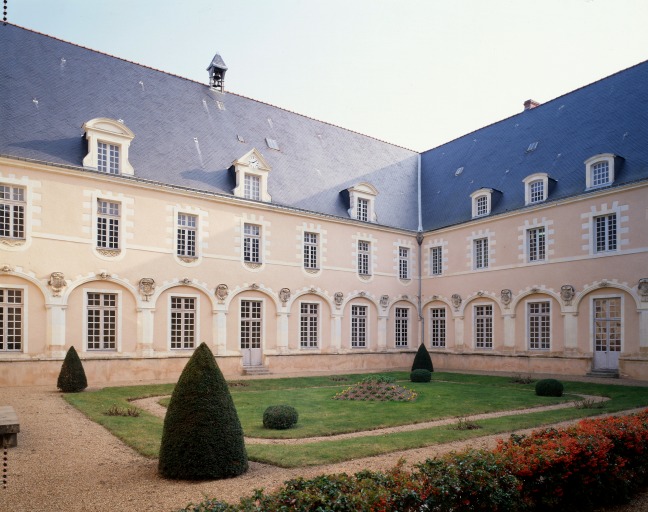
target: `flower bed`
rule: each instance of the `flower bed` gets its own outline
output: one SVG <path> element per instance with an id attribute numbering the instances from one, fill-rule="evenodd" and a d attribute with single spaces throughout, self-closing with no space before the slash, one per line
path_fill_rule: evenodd
<path id="1" fill-rule="evenodd" d="M 337 400 L 381 401 L 412 401 L 416 399 L 417 393 L 402 386 L 394 384 L 393 380 L 376 378 L 368 378 L 336 394 L 333 398 Z"/>
<path id="2" fill-rule="evenodd" d="M 365 471 L 355 474 L 323 475 L 310 480 L 300 478 L 288 481 L 276 492 L 268 494 L 259 491 L 234 506 L 215 500 L 207 500 L 197 505 L 191 505 L 184 510 L 205 512 L 262 511 L 303 511 L 318 510 L 387 512 L 392 511 L 496 511 L 587 510 L 594 504 L 599 507 L 624 501 L 648 481 L 648 409 L 636 415 L 583 420 L 571 428 L 539 430 L 528 436 L 512 436 L 492 451 L 474 450 L 450 454 L 439 459 L 429 460 L 409 471 L 400 464 L 386 473 Z"/>

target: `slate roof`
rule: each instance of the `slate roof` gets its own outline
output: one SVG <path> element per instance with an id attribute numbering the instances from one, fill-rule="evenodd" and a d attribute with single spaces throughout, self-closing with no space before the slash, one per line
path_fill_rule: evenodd
<path id="1" fill-rule="evenodd" d="M 491 125 L 487 126 L 422 154 L 422 217 L 425 231 L 470 221 L 472 215 L 470 194 L 481 188 L 492 188 L 502 193 L 491 215 L 525 208 L 523 179 L 531 174 L 544 172 L 556 181 L 549 194 L 548 203 L 586 192 L 585 160 L 597 154 L 612 153 L 624 158 L 616 173 L 614 186 L 648 179 L 648 65 L 647 61 Z M 536 150 L 526 151 L 532 142 L 538 142 Z M 454 176 L 460 166 L 464 171 Z"/>
<path id="2" fill-rule="evenodd" d="M 255 146 L 271 166 L 268 189 L 275 204 L 349 218 L 342 190 L 361 182 L 371 182 L 379 191 L 375 207 L 379 224 L 416 231 L 418 225 L 417 196 L 417 153 L 413 151 L 228 92 L 222 93 L 209 89 L 207 72 L 202 84 L 110 56 L 12 25 L 0 25 L 0 154 L 80 167 L 88 150 L 81 126 L 92 118 L 103 117 L 121 120 L 136 134 L 128 152 L 137 177 L 173 185 L 230 195 L 235 185 L 229 166 Z M 269 150 L 265 138 L 275 139 L 281 151 Z M 217 101 L 223 102 L 224 110 L 219 109 Z"/>

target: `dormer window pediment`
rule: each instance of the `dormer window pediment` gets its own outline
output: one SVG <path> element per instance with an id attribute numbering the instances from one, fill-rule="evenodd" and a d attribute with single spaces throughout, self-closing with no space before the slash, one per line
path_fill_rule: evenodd
<path id="1" fill-rule="evenodd" d="M 613 184 L 618 173 L 622 157 L 609 153 L 595 155 L 584 161 L 586 169 L 586 190 L 607 186 Z"/>
<path id="2" fill-rule="evenodd" d="M 254 148 L 240 158 L 234 161 L 233 164 L 236 176 L 236 186 L 233 191 L 233 194 L 238 197 L 266 202 L 271 202 L 271 197 L 268 191 L 268 176 L 271 169 L 269 165 L 259 151 Z"/>
<path id="3" fill-rule="evenodd" d="M 134 170 L 129 161 L 129 146 L 135 135 L 123 122 L 107 118 L 96 118 L 84 123 L 83 128 L 88 144 L 88 152 L 81 163 L 85 167 L 92 168 L 110 174 L 134 175 Z"/>
<path id="4" fill-rule="evenodd" d="M 348 213 L 351 218 L 365 222 L 377 222 L 377 216 L 375 210 L 375 198 L 378 194 L 378 190 L 372 185 L 366 182 L 362 182 L 346 189 L 349 195 L 349 206 Z"/>

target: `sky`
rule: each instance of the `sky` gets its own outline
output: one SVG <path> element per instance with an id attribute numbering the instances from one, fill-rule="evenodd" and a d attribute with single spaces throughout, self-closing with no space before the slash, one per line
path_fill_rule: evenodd
<path id="1" fill-rule="evenodd" d="M 524 101 L 530 98 L 542 103 L 648 59 L 648 0 L 176 0 L 8 0 L 8 21 L 80 45 L 207 84 L 207 67 L 217 51 L 228 66 L 225 83 L 226 90 L 415 150 L 425 150 L 522 111 Z"/>

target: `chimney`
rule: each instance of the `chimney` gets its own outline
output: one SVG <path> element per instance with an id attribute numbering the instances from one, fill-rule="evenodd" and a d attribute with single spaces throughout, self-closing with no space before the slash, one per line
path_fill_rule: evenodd
<path id="1" fill-rule="evenodd" d="M 537 107 L 541 104 L 535 100 L 529 99 L 524 102 L 524 111 L 529 110 Z"/>

